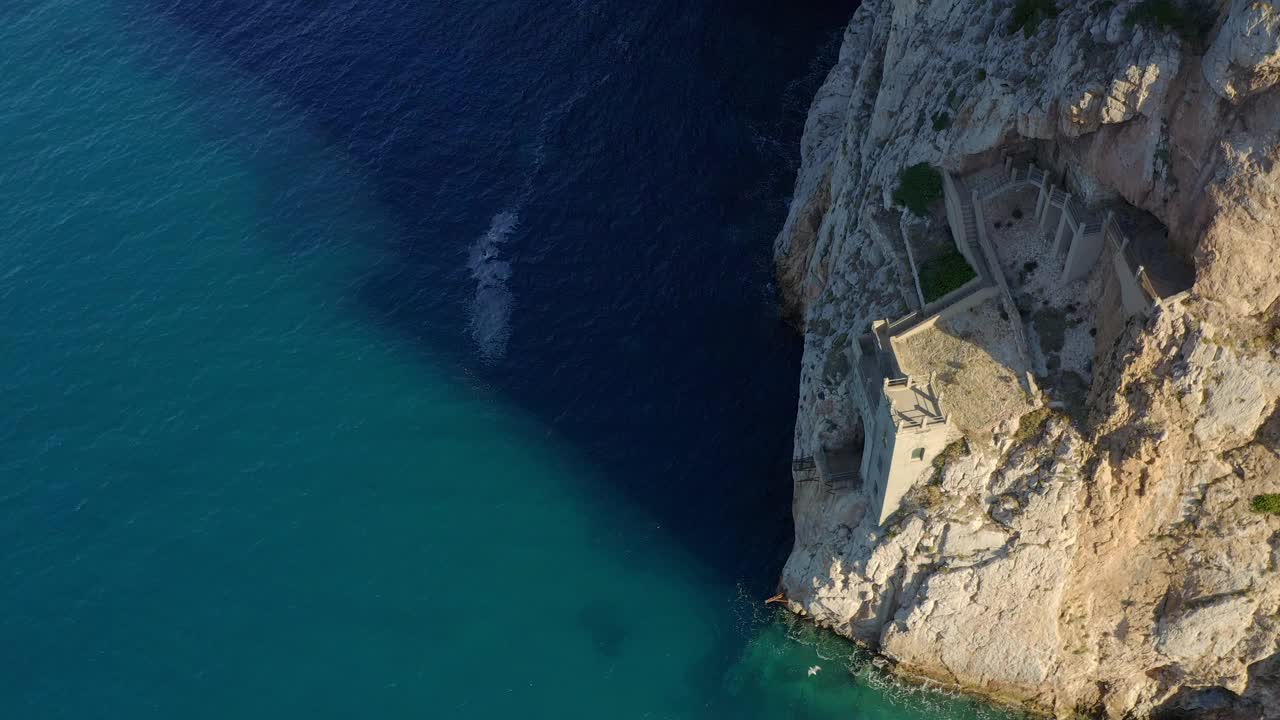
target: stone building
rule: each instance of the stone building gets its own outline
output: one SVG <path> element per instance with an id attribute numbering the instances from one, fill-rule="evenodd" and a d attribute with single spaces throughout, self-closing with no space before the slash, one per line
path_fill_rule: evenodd
<path id="1" fill-rule="evenodd" d="M 883 523 L 899 508 L 904 497 L 931 470 L 934 459 L 949 443 L 950 428 L 931 381 L 919 382 L 911 378 L 883 379 L 876 410 L 867 418 L 863 454 L 860 474 L 873 502 L 879 525 Z"/>

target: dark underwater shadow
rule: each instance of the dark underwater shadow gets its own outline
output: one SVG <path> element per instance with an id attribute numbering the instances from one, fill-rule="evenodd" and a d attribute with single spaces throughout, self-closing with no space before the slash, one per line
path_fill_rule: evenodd
<path id="1" fill-rule="evenodd" d="M 179 43 L 190 43 L 285 97 L 311 130 L 365 172 L 380 205 L 392 214 L 399 235 L 376 240 L 394 260 L 372 276 L 357 279 L 356 295 L 370 322 L 393 330 L 528 412 L 570 441 L 611 485 L 606 489 L 649 513 L 711 571 L 757 595 L 770 593 L 790 545 L 790 454 L 801 343 L 779 320 L 771 290 L 770 243 L 785 214 L 807 104 L 834 58 L 840 31 L 857 3 L 712 2 L 694 9 L 675 2 L 610 7 L 571 3 L 419 4 L 252 2 L 245 0 L 137 0 L 138 12 L 154 13 L 182 31 Z M 589 610 L 580 620 L 596 629 L 605 651 L 621 647 L 607 614 Z M 495 318 L 482 316 L 488 288 L 500 288 Z M 502 272 L 481 278 L 489 263 Z"/>

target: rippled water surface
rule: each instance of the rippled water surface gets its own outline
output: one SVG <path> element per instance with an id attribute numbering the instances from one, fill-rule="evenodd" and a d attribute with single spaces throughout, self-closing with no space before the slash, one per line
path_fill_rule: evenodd
<path id="1" fill-rule="evenodd" d="M 786 207 L 806 104 L 833 60 L 848 3 L 379 2 L 375 0 L 11 0 L 0 5 L 0 195 L 5 199 L 0 247 L 0 380 L 7 411 L 0 416 L 0 645 L 5 648 L 0 697 L 4 718 L 956 718 L 995 717 L 974 705 L 889 684 L 847 644 L 763 610 L 790 542 L 788 464 L 800 344 L 777 320 L 768 249 Z"/>

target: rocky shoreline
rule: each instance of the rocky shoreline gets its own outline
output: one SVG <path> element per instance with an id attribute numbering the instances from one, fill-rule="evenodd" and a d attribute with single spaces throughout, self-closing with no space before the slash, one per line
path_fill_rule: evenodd
<path id="1" fill-rule="evenodd" d="M 1133 244 L 1103 243 L 1087 278 L 1052 299 L 1032 292 L 1056 281 L 1063 260 L 1052 249 L 1014 248 L 1012 238 L 1039 237 L 1060 216 L 1032 215 L 1028 200 L 985 207 L 996 255 L 1004 252 L 1013 307 L 992 310 L 1031 340 L 1033 375 L 1023 403 L 1000 404 L 962 430 L 968 454 L 951 454 L 928 470 L 885 524 L 879 522 L 874 491 L 860 482 L 836 482 L 820 468 L 797 471 L 794 496 L 795 544 L 780 581 L 790 610 L 883 652 L 906 674 L 1061 717 L 1280 717 L 1280 517 L 1250 510 L 1251 497 L 1280 492 L 1280 230 L 1280 7 L 1272 0 L 1187 5 L 1151 0 L 973 3 L 866 0 L 849 22 L 838 61 L 811 105 L 791 208 L 774 250 L 787 313 L 806 337 L 795 436 L 796 459 L 842 458 L 856 467 L 867 433 L 866 373 L 849 346 L 875 323 L 923 309 L 918 256 L 954 237 L 940 199 L 923 216 L 901 206 L 903 170 L 922 163 L 959 179 L 1011 167 L 1015 156 L 1042 170 L 1085 211 L 1122 219 Z M 1191 286 L 1178 299 L 1129 315 L 1122 268 L 1156 272 L 1159 255 L 1193 270 Z M 930 332 L 1004 363 L 956 320 Z M 972 367 L 954 367 L 952 403 L 960 406 Z M 914 365 L 929 370 L 927 352 Z"/>

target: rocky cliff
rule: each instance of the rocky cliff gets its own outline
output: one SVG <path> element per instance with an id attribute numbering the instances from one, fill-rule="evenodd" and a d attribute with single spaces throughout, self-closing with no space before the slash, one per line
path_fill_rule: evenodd
<path id="1" fill-rule="evenodd" d="M 917 306 L 906 248 L 910 234 L 939 221 L 912 217 L 891 200 L 903 168 L 923 161 L 959 174 L 995 164 L 1015 148 L 1070 170 L 1077 193 L 1139 209 L 1166 227 L 1168 251 L 1195 266 L 1188 300 L 1125 321 L 1106 299 L 1107 282 L 1092 283 L 1095 335 L 1085 407 L 1077 413 L 1046 412 L 993 425 L 967 456 L 951 458 L 890 522 L 880 527 L 862 486 L 797 482 L 794 503 L 796 539 L 781 582 L 791 610 L 879 649 L 905 672 L 1065 716 L 1280 718 L 1280 518 L 1249 511 L 1251 497 L 1280 489 L 1280 5 L 1274 0 L 1237 0 L 1201 6 L 1162 0 L 996 0 L 864 0 L 846 30 L 840 57 L 811 106 L 793 202 L 774 250 L 786 307 L 806 338 L 795 439 L 797 458 L 824 448 L 859 452 L 862 422 L 849 388 L 860 381 L 858 366 L 842 361 L 845 345 L 877 319 L 896 317 Z"/>

